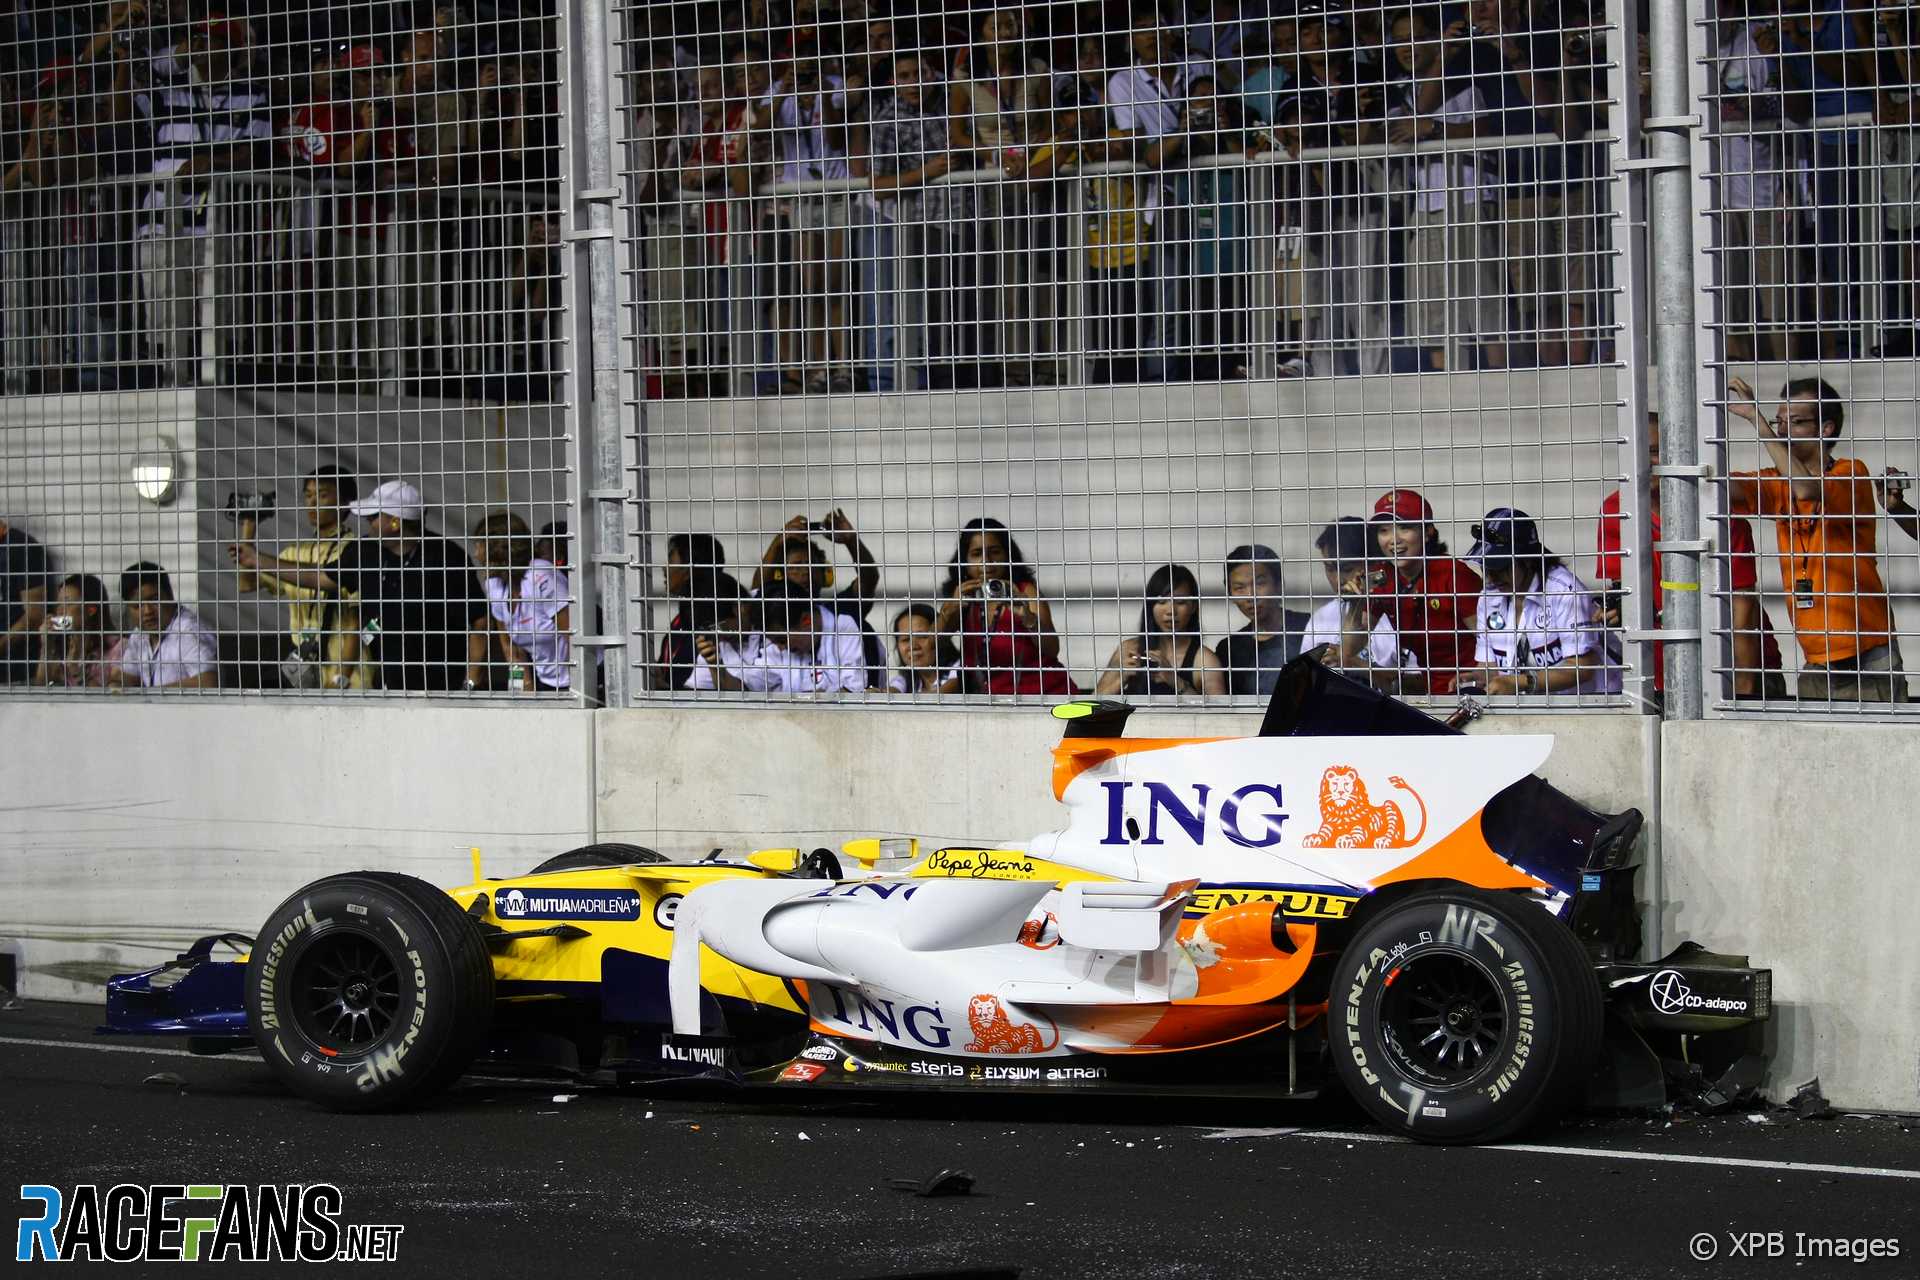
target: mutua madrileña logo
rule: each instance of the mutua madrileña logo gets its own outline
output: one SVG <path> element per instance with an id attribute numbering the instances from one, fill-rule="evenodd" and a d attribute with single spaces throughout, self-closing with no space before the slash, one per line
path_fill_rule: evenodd
<path id="1" fill-rule="evenodd" d="M 21 1200 L 39 1202 L 42 1212 L 18 1218 L 15 1261 L 159 1261 L 266 1262 L 395 1261 L 403 1225 L 343 1223 L 344 1197 L 333 1184 L 248 1185 L 122 1184 L 106 1188 L 84 1183 L 68 1190 L 46 1185 L 21 1185 Z"/>
<path id="2" fill-rule="evenodd" d="M 633 890 L 515 888 L 495 891 L 495 914 L 502 920 L 584 920 L 629 921 L 639 918 L 641 903 L 640 895 Z"/>

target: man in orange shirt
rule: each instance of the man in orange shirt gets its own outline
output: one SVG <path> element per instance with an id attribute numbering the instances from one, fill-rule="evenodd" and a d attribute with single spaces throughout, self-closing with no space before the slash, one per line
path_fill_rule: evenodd
<path id="1" fill-rule="evenodd" d="M 1838 392 L 1820 378 L 1787 381 L 1772 421 L 1762 417 L 1751 386 L 1737 377 L 1728 381 L 1728 411 L 1753 423 L 1774 465 L 1759 472 L 1729 475 L 1732 514 L 1774 518 L 1785 586 L 1803 659 L 1797 694 L 1805 701 L 1905 702 L 1907 695 L 1887 593 L 1874 556 L 1878 507 L 1870 471 L 1858 460 L 1835 457 L 1834 444 L 1842 429 L 1845 410 Z"/>

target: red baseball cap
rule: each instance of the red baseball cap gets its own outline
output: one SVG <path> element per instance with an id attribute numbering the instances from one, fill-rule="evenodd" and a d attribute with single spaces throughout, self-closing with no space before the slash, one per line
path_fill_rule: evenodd
<path id="1" fill-rule="evenodd" d="M 370 44 L 361 44 L 347 49 L 341 56 L 339 64 L 343 69 L 359 69 L 384 65 L 386 61 L 385 56 L 378 47 Z"/>
<path id="2" fill-rule="evenodd" d="M 1408 524 L 1430 524 L 1435 521 L 1432 506 L 1416 491 L 1405 489 L 1395 489 L 1381 496 L 1373 507 L 1373 520 L 1390 519 L 1397 523 Z"/>
<path id="3" fill-rule="evenodd" d="M 75 58 L 70 55 L 61 55 L 54 58 L 41 73 L 37 83 L 39 90 L 44 91 L 52 90 L 61 84 L 74 79 L 79 74 Z"/>

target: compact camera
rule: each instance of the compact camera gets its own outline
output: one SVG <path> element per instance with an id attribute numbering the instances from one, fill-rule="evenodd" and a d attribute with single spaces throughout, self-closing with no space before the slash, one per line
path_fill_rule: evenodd
<path id="1" fill-rule="evenodd" d="M 57 633 L 68 633 L 74 630 L 75 620 L 71 616 L 59 614 L 49 615 L 48 622 L 49 629 Z"/>
<path id="2" fill-rule="evenodd" d="M 1001 600 L 1010 599 L 1012 595 L 1012 585 L 1004 579 L 990 579 L 984 585 L 981 593 L 983 598 L 991 600 Z"/>
<path id="3" fill-rule="evenodd" d="M 237 523 L 250 520 L 257 523 L 271 517 L 277 504 L 276 494 L 271 491 L 259 491 L 239 490 L 229 495 L 223 509 L 227 517 Z"/>

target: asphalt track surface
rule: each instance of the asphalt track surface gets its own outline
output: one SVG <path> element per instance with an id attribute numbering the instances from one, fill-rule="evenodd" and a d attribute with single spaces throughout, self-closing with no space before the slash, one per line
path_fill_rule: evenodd
<path id="1" fill-rule="evenodd" d="M 0 1014 L 0 1160 L 11 1183 L 335 1183 L 345 1193 L 345 1221 L 404 1225 L 389 1275 L 483 1277 L 895 1277 L 913 1275 L 1268 1277 L 1920 1276 L 1920 1121 L 1882 1116 L 1800 1120 L 1783 1113 L 1674 1121 L 1627 1118 L 1576 1121 L 1524 1148 L 1432 1148 L 1392 1140 L 1338 1104 L 1152 1103 L 1115 1099 L 883 1099 L 856 1096 L 699 1098 L 470 1077 L 437 1105 L 412 1115 L 335 1117 L 284 1094 L 257 1058 L 193 1058 L 166 1041 L 94 1040 L 95 1009 L 32 1003 Z M 972 1173 L 976 1191 L 965 1198 L 923 1198 L 888 1187 L 948 1166 Z M 1842 1261 L 1812 1239 L 1898 1242 L 1900 1257 Z M 1732 1234 L 1780 1232 L 1777 1257 L 1764 1239 L 1743 1255 Z M 1712 1261 L 1692 1257 L 1699 1233 L 1714 1241 Z M 272 1264 L 223 1270 L 284 1273 Z M 116 1274 L 163 1270 L 132 1263 Z M 182 1083 L 144 1083 L 161 1072 Z"/>

